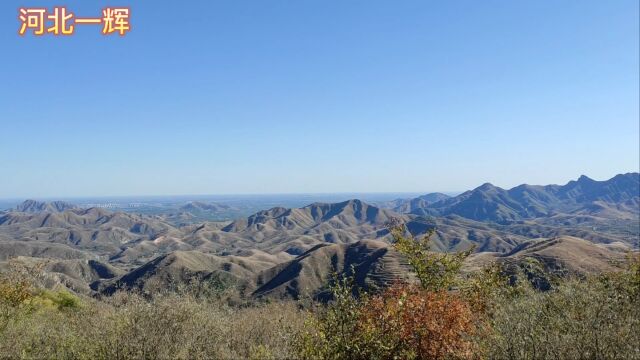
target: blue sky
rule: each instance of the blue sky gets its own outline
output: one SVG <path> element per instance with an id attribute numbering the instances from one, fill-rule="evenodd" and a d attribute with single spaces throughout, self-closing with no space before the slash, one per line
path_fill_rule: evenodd
<path id="1" fill-rule="evenodd" d="M 106 1 L 2 1 L 0 7 L 0 198 L 135 195 L 342 192 L 417 192 L 466 190 L 488 181 L 505 188 L 525 182 L 534 184 L 563 183 L 582 174 L 602 180 L 621 172 L 639 171 L 638 4 L 637 0 L 604 1 L 268 1 L 145 1 L 121 0 L 107 4 L 131 6 L 133 30 L 124 38 L 101 36 L 99 26 L 84 25 L 70 38 L 18 36 L 17 7 L 65 5 L 78 15 L 97 16 Z"/>

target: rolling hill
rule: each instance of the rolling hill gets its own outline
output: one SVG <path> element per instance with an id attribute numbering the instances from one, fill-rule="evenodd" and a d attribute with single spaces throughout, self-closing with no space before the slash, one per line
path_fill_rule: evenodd
<path id="1" fill-rule="evenodd" d="M 332 276 L 354 275 L 354 279 L 359 286 L 371 289 L 383 287 L 390 284 L 394 281 L 407 278 L 409 270 L 408 264 L 404 258 L 385 242 L 366 240 L 348 244 L 323 244 L 311 249 L 307 252 L 288 262 L 280 264 L 258 274 L 256 280 L 257 289 L 253 292 L 252 297 L 289 297 L 297 299 L 304 297 L 320 299 L 327 298 L 327 286 L 333 280 Z"/>

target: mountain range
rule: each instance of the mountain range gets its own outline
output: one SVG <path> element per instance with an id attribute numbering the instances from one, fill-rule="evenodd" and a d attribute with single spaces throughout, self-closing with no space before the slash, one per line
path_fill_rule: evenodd
<path id="1" fill-rule="evenodd" d="M 423 206 L 410 208 L 408 212 L 419 215 L 442 216 L 453 214 L 474 220 L 483 221 L 490 221 L 503 224 L 521 220 L 552 216 L 564 213 L 569 214 L 585 214 L 615 218 L 636 218 L 639 211 L 640 180 L 637 172 L 618 175 L 606 181 L 595 181 L 583 175 L 576 181 L 571 181 L 564 185 L 557 185 L 537 186 L 525 184 L 506 190 L 488 183 L 454 197 L 442 199 L 433 203 L 425 202 Z M 618 213 L 610 214 L 613 210 Z"/>
<path id="2" fill-rule="evenodd" d="M 553 271 L 572 273 L 607 271 L 612 269 L 611 261 L 622 259 L 626 251 L 637 249 L 640 232 L 640 202 L 639 173 L 617 175 L 608 181 L 595 181 L 583 176 L 564 185 L 531 186 L 521 185 L 508 190 L 487 184 L 453 197 L 437 193 L 373 205 L 356 199 L 335 203 L 315 203 L 299 208 L 274 207 L 231 222 L 172 223 L 162 216 L 114 212 L 96 208 L 83 209 L 64 202 L 48 203 L 28 200 L 14 209 L 0 214 L 0 270 L 14 262 L 29 264 L 42 263 L 52 285 L 61 285 L 78 292 L 110 294 L 120 288 L 154 291 L 197 279 L 222 279 L 236 285 L 244 297 L 306 297 L 323 298 L 332 273 L 348 273 L 355 268 L 355 278 L 362 285 L 376 289 L 400 278 L 411 278 L 405 259 L 390 246 L 390 235 L 386 225 L 393 221 L 402 221 L 413 235 L 421 236 L 433 230 L 432 247 L 434 251 L 464 250 L 474 247 L 476 252 L 468 259 L 466 267 L 470 270 L 492 261 L 515 263 L 533 257 Z M 225 206 L 219 204 L 187 203 L 182 210 L 201 212 Z"/>

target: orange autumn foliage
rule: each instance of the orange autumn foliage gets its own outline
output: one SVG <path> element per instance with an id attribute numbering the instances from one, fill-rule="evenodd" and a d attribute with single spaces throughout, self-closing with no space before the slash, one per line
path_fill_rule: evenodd
<path id="1" fill-rule="evenodd" d="M 401 354 L 405 357 L 414 357 L 420 359 L 439 359 L 447 357 L 468 358 L 472 356 L 473 345 L 468 337 L 474 332 L 475 324 L 471 305 L 457 295 L 445 291 L 435 292 L 426 290 L 418 286 L 405 284 L 396 284 L 379 295 L 371 297 L 363 306 L 359 323 L 360 330 L 386 344 L 385 348 L 391 349 L 390 354 Z"/>

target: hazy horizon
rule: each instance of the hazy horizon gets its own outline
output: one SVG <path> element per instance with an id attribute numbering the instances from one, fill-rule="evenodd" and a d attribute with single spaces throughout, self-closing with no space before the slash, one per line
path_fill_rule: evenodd
<path id="1" fill-rule="evenodd" d="M 430 193 L 442 193 L 451 196 L 455 196 L 467 191 L 472 190 L 486 183 L 490 183 L 495 186 L 505 189 L 509 189 L 516 186 L 524 184 L 533 185 L 564 185 L 570 181 L 576 180 L 581 176 L 586 176 L 597 181 L 603 181 L 608 180 L 620 174 L 633 173 L 638 173 L 637 170 L 616 173 L 608 177 L 600 178 L 595 178 L 586 174 L 581 174 L 564 182 L 554 183 L 540 183 L 536 184 L 524 182 L 506 186 L 487 181 L 478 184 L 472 187 L 455 191 L 428 190 L 418 191 L 390 191 L 368 192 L 351 191 L 329 192 L 301 192 L 279 193 L 230 193 L 176 194 L 145 194 L 83 195 L 67 195 L 0 197 L 1 202 L 11 202 L 27 200 L 38 200 L 43 201 L 66 200 L 109 199 L 181 199 L 186 201 L 203 199 L 213 201 L 217 198 L 222 199 L 227 199 L 247 197 L 278 197 L 301 196 L 338 196 L 363 195 L 380 196 L 385 199 L 408 198 L 423 195 Z"/>
<path id="2" fill-rule="evenodd" d="M 597 1 L 475 2 L 373 1 L 277 2 L 131 2 L 132 30 L 125 37 L 109 37 L 90 27 L 81 27 L 72 37 L 18 36 L 17 8 L 26 4 L 12 0 L 0 3 L 0 40 L 3 50 L 0 96 L 0 153 L 4 155 L 0 169 L 0 198 L 41 198 L 147 196 L 169 194 L 272 194 L 461 192 L 487 182 L 505 188 L 522 184 L 563 184 L 584 174 L 599 181 L 640 169 L 638 1 L 601 2 Z M 78 15 L 96 16 L 104 2 L 72 0 L 63 2 L 44 0 L 36 4 L 47 8 L 64 5 Z"/>

